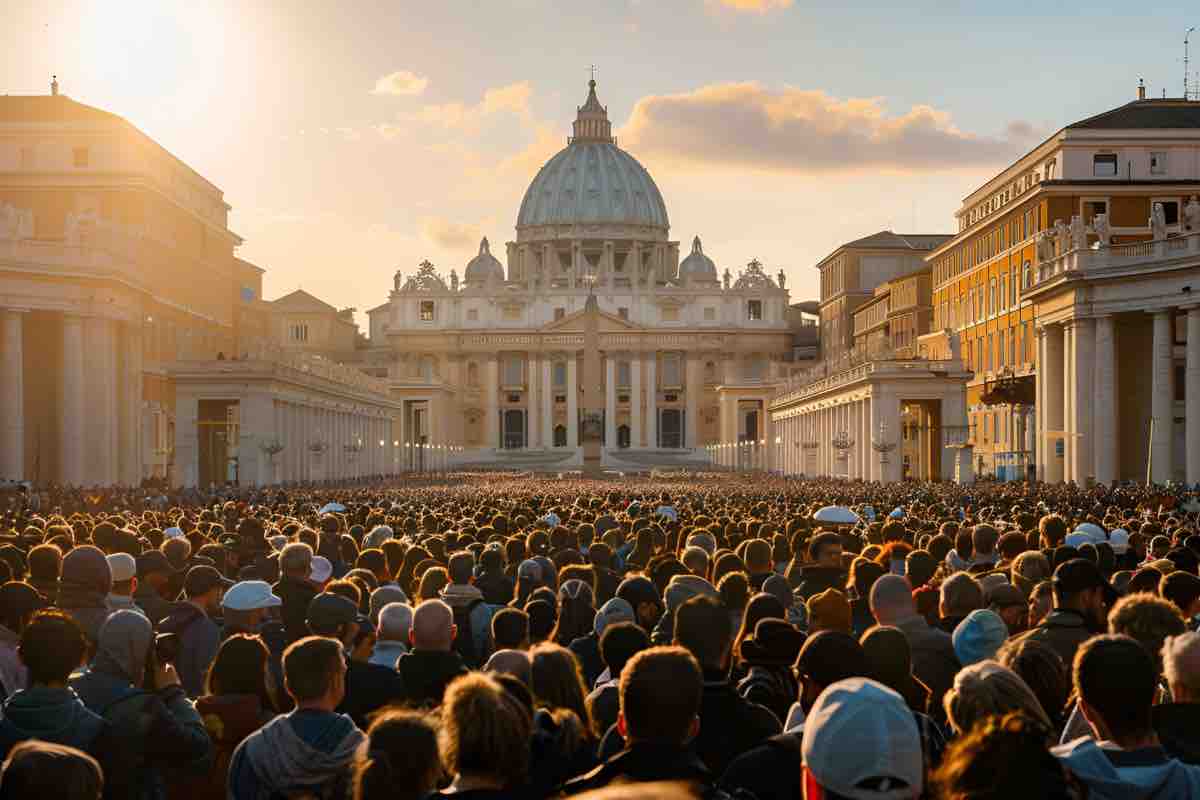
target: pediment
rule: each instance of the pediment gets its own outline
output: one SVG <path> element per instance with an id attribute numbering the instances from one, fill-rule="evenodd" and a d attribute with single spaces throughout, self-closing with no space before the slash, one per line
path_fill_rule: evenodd
<path id="1" fill-rule="evenodd" d="M 296 290 L 271 302 L 272 310 L 278 312 L 301 313 L 337 313 L 336 308 L 303 290 Z"/>
<path id="2" fill-rule="evenodd" d="M 567 333 L 580 333 L 584 332 L 586 310 L 580 310 L 543 326 L 542 331 L 546 332 Z M 618 316 L 599 309 L 596 313 L 598 317 L 598 332 L 603 333 L 624 332 L 642 330 L 641 326 L 635 324 Z"/>

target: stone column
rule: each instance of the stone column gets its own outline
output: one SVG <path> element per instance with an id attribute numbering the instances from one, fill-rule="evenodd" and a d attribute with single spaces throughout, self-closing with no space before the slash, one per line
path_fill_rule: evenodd
<path id="1" fill-rule="evenodd" d="M 630 448 L 639 448 L 643 446 L 642 437 L 642 410 L 643 406 L 642 387 L 642 365 L 640 354 L 635 352 L 630 362 Z"/>
<path id="2" fill-rule="evenodd" d="M 140 316 L 134 321 L 125 324 L 123 371 L 121 383 L 121 482 L 127 485 L 137 485 L 142 479 L 144 450 L 143 441 L 143 348 L 142 322 Z"/>
<path id="3" fill-rule="evenodd" d="M 579 393 L 577 369 L 577 354 L 573 352 L 567 354 L 567 379 L 566 383 L 567 405 L 567 418 L 566 422 L 567 434 L 567 447 L 571 449 L 579 448 L 578 423 L 578 407 Z"/>
<path id="4" fill-rule="evenodd" d="M 1062 367 L 1064 418 L 1064 451 L 1063 482 L 1078 482 L 1075 470 L 1076 435 L 1075 396 L 1075 338 L 1076 330 L 1072 321 L 1062 324 L 1063 338 L 1063 362 Z"/>
<path id="5" fill-rule="evenodd" d="M 116 458 L 119 447 L 117 423 L 118 412 L 117 399 L 117 371 L 114 321 L 105 318 L 93 317 L 85 321 L 85 383 L 88 393 L 84 460 L 87 482 L 107 486 L 116 482 Z"/>
<path id="6" fill-rule="evenodd" d="M 1093 371 L 1095 364 L 1095 322 L 1089 318 L 1074 320 L 1072 346 L 1074 384 L 1069 388 L 1072 398 L 1071 404 L 1074 439 L 1069 444 L 1073 478 L 1079 485 L 1086 485 L 1089 478 L 1094 477 L 1093 446 Z"/>
<path id="7" fill-rule="evenodd" d="M 549 448 L 554 446 L 553 431 L 553 403 L 554 389 L 552 383 L 552 360 L 550 354 L 543 354 L 541 365 L 542 386 L 541 405 L 542 447 Z"/>
<path id="8" fill-rule="evenodd" d="M 1174 336 L 1171 309 L 1157 309 L 1153 313 L 1152 390 L 1152 406 L 1153 432 L 1150 443 L 1152 462 L 1151 476 L 1154 483 L 1162 484 L 1173 477 L 1174 366 L 1173 361 Z"/>
<path id="9" fill-rule="evenodd" d="M 684 363 L 685 373 L 685 448 L 696 448 L 698 424 L 698 404 L 700 389 L 700 373 L 701 365 L 695 353 L 685 353 Z M 760 428 L 765 427 L 765 423 L 760 422 Z"/>
<path id="10" fill-rule="evenodd" d="M 613 449 L 617 448 L 616 435 L 616 354 L 610 351 L 605 355 L 605 440 L 604 444 L 606 449 Z"/>
<path id="11" fill-rule="evenodd" d="M 1045 393 L 1046 383 L 1044 372 L 1046 363 L 1045 352 L 1045 335 L 1042 326 L 1034 326 L 1036 367 L 1034 371 L 1035 381 L 1035 392 L 1033 436 L 1034 440 L 1033 455 L 1035 466 L 1035 476 L 1037 480 L 1046 480 L 1046 446 L 1045 423 L 1047 404 Z"/>
<path id="12" fill-rule="evenodd" d="M 657 387 L 657 352 L 653 350 L 647 354 L 647 369 L 645 393 L 646 409 L 646 447 L 651 448 L 658 448 Z"/>
<path id="13" fill-rule="evenodd" d="M 1094 475 L 1098 484 L 1109 484 L 1117 478 L 1118 440 L 1116 389 L 1116 349 L 1114 320 L 1112 315 L 1102 315 L 1096 318 L 1095 335 L 1094 401 L 1087 404 L 1094 409 Z"/>
<path id="14" fill-rule="evenodd" d="M 1040 449 L 1045 450 L 1045 481 L 1051 483 L 1064 481 L 1065 459 L 1057 456 L 1057 448 L 1052 443 L 1052 433 L 1064 431 L 1065 414 L 1064 391 L 1064 344 L 1061 326 L 1044 326 L 1042 340 L 1043 358 L 1039 359 L 1038 373 L 1043 376 L 1043 410 L 1038 411 L 1043 420 L 1044 439 L 1038 443 Z"/>
<path id="15" fill-rule="evenodd" d="M 483 387 L 485 406 L 484 449 L 495 449 L 499 447 L 499 421 L 498 398 L 499 372 L 498 355 L 492 354 L 487 357 Z M 431 402 L 427 413 L 431 413 L 433 403 Z"/>
<path id="16" fill-rule="evenodd" d="M 4 386 L 0 394 L 0 478 L 19 480 L 26 478 L 24 464 L 24 399 L 23 366 L 23 323 L 24 311 L 4 308 L 0 313 L 0 385 Z"/>
<path id="17" fill-rule="evenodd" d="M 526 444 L 527 448 L 534 448 L 538 446 L 538 432 L 540 427 L 537 423 L 538 417 L 538 398 L 540 390 L 538 384 L 539 373 L 538 366 L 538 355 L 530 352 L 527 362 L 527 419 L 525 428 Z"/>
<path id="18" fill-rule="evenodd" d="M 1190 485 L 1200 483 L 1200 306 L 1193 306 L 1187 310 L 1187 325 L 1185 389 L 1186 480 Z M 1200 240 L 1193 236 L 1193 244 Z"/>

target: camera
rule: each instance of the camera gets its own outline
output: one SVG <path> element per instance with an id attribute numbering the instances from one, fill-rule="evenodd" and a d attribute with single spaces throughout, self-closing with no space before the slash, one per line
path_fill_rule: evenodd
<path id="1" fill-rule="evenodd" d="M 158 633 L 155 638 L 154 644 L 155 654 L 160 664 L 173 663 L 177 661 L 181 650 L 181 642 L 178 633 Z"/>

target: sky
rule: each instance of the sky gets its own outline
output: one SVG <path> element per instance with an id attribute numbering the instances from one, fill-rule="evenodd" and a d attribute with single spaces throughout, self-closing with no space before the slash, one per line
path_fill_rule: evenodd
<path id="1" fill-rule="evenodd" d="M 784 270 L 793 301 L 817 297 L 816 263 L 841 243 L 884 229 L 924 233 L 951 232 L 960 199 L 1061 126 L 1132 100 L 1141 76 L 1153 94 L 1182 95 L 1184 32 L 1200 20 L 1195 4 L 1164 0 L 1149 15 L 1137 4 L 1093 2 L 1084 11 L 1065 3 L 883 2 L 780 0 L 362 0 L 96 0 L 0 0 L 0 93 L 46 94 L 52 72 L 66 95 L 125 117 L 224 191 L 232 229 L 246 240 L 237 253 L 267 270 L 264 293 L 269 300 L 300 287 L 339 307 L 372 308 L 386 301 L 396 269 L 410 275 L 423 259 L 460 274 L 486 234 L 501 257 L 525 190 L 542 163 L 565 145 L 576 109 L 585 99 L 591 64 L 619 143 L 647 167 L 665 198 L 674 238 L 686 253 L 695 234 L 723 272 L 758 258 L 771 273 Z"/>

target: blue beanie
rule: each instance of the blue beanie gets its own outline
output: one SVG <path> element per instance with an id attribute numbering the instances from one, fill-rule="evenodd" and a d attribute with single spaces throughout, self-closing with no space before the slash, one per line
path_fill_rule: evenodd
<path id="1" fill-rule="evenodd" d="M 1008 637 L 1008 630 L 1002 618 L 993 611 L 986 609 L 979 609 L 972 612 L 957 625 L 952 635 L 953 647 L 961 665 L 965 667 L 983 660 L 992 659 Z"/>

